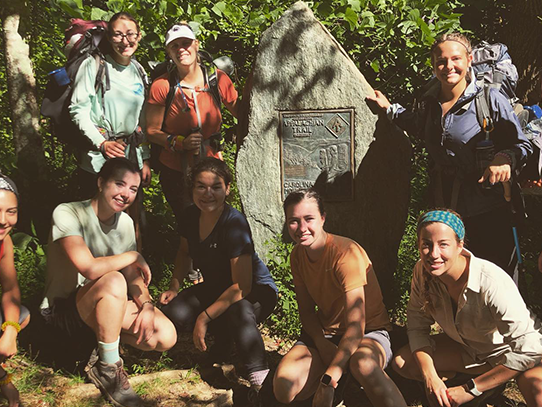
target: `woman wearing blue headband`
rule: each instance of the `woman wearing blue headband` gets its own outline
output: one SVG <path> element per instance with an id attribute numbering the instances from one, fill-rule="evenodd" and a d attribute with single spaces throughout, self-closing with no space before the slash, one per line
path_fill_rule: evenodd
<path id="1" fill-rule="evenodd" d="M 18 214 L 18 201 L 19 197 L 17 189 L 12 180 L 0 174 L 0 286 L 2 294 L 0 302 L 1 306 L 0 322 L 1 326 L 0 339 L 0 364 L 17 353 L 17 336 L 20 330 L 28 324 L 30 317 L 28 309 L 21 305 L 21 299 L 14 262 L 13 243 L 9 234 L 17 222 Z M 11 375 L 6 372 L 3 367 L 0 367 L 0 393 L 8 400 L 9 406 L 19 406 L 19 393 L 11 381 Z"/>
<path id="2" fill-rule="evenodd" d="M 418 224 L 418 240 L 420 259 L 414 268 L 409 303 L 407 309 L 409 346 L 403 347 L 394 359 L 394 367 L 402 376 L 424 382 L 427 396 L 431 406 L 458 406 L 480 397 L 489 397 L 488 391 L 496 388 L 515 377 L 528 406 L 542 406 L 542 367 L 540 363 L 542 355 L 542 336 L 539 330 L 539 324 L 530 314 L 514 282 L 506 272 L 491 262 L 477 258 L 464 248 L 465 228 L 462 221 L 456 213 L 448 210 L 434 210 L 421 215 Z M 456 379 L 458 385 L 449 387 L 442 377 L 454 377 L 459 372 L 467 375 L 464 380 Z M 442 334 L 430 335 L 431 327 L 436 321 L 442 329 Z"/>

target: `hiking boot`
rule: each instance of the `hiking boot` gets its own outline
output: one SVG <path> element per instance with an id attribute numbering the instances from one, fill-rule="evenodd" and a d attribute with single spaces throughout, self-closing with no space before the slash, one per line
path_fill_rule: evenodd
<path id="1" fill-rule="evenodd" d="M 109 364 L 105 363 L 100 360 L 89 370 L 88 375 L 91 382 L 99 389 L 106 400 L 117 407 L 142 407 L 143 404 L 141 399 L 135 392 L 130 385 L 127 375 L 123 367 L 123 362 L 121 358 L 116 364 Z"/>
<path id="2" fill-rule="evenodd" d="M 98 348 L 96 348 L 98 347 L 94 348 L 90 356 L 84 369 L 84 372 L 88 375 L 89 372 L 92 368 L 97 363 L 99 359 Z"/>

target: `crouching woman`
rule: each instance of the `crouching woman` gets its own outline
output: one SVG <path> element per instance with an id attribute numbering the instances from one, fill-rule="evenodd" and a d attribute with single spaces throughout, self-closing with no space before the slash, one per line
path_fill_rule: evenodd
<path id="1" fill-rule="evenodd" d="M 349 370 L 354 378 L 362 385 L 374 406 L 407 407 L 404 399 L 396 386 L 384 371 L 392 356 L 390 338 L 388 332 L 391 326 L 376 276 L 366 252 L 355 242 L 347 238 L 330 234 L 324 230 L 325 214 L 321 197 L 313 189 L 291 192 L 283 203 L 287 228 L 292 239 L 297 243 L 292 252 L 290 260 L 302 327 L 301 338 L 281 361 L 274 376 L 274 393 L 277 400 L 283 403 L 307 399 L 314 393 L 313 407 L 332 407 L 333 401 L 340 402 L 340 395 L 334 394 L 342 374 Z"/>
<path id="2" fill-rule="evenodd" d="M 274 309 L 277 299 L 277 289 L 268 269 L 255 252 L 250 229 L 246 217 L 226 203 L 226 198 L 229 194 L 232 177 L 226 164 L 217 158 L 207 157 L 200 160 L 192 169 L 188 180 L 194 204 L 186 208 L 182 216 L 181 240 L 169 289 L 161 295 L 160 301 L 165 305 L 164 312 L 174 323 L 179 332 L 192 331 L 194 346 L 201 351 L 207 351 L 206 337 L 207 331 L 213 333 L 215 341 L 210 353 L 213 360 L 228 358 L 234 345 L 248 376 L 251 386 L 249 400 L 256 400 L 261 386 L 269 371 L 263 340 L 257 324 L 265 320 Z M 178 292 L 192 265 L 203 275 L 203 282 Z"/>
<path id="3" fill-rule="evenodd" d="M 0 285 L 2 293 L 1 300 L 1 310 L 0 323 L 1 327 L 0 348 L 0 362 L 3 362 L 17 353 L 17 335 L 21 329 L 28 325 L 30 318 L 29 310 L 20 304 L 21 299 L 14 262 L 13 243 L 9 234 L 17 222 L 18 214 L 18 191 L 12 180 L 0 173 Z M 11 375 L 6 372 L 4 367 L 0 367 L 0 392 L 8 401 L 10 407 L 19 406 L 19 393 L 11 381 Z"/>
<path id="4" fill-rule="evenodd" d="M 133 221 L 124 211 L 134 202 L 141 182 L 141 176 L 136 166 L 125 158 L 113 158 L 105 163 L 98 175 L 98 191 L 93 198 L 85 201 L 61 204 L 54 211 L 48 248 L 47 273 L 45 296 L 41 306 L 42 313 L 48 322 L 64 332 L 70 332 L 74 338 L 94 334 L 98 342 L 98 359 L 88 372 L 89 379 L 100 389 L 105 398 L 114 404 L 129 407 L 141 405 L 141 400 L 130 386 L 119 355 L 119 340 L 140 349 L 163 351 L 172 347 L 176 341 L 176 333 L 173 325 L 154 305 L 147 287 L 151 278 L 151 271 L 145 260 L 136 250 L 136 241 Z"/>
<path id="5" fill-rule="evenodd" d="M 542 354 L 542 338 L 537 321 L 533 319 L 511 277 L 503 270 L 491 262 L 478 258 L 464 248 L 465 228 L 458 215 L 448 210 L 434 210 L 421 215 L 418 224 L 418 239 L 420 258 L 414 269 L 409 303 L 407 310 L 409 345 L 400 350 L 394 361 L 394 368 L 405 377 L 423 381 L 430 406 L 459 406 L 477 398 L 514 378 L 529 407 L 542 406 L 542 368 L 540 361 Z M 458 373 L 465 373 L 474 377 L 459 386 L 449 387 L 442 377 L 453 377 Z M 436 321 L 444 332 L 430 336 L 431 326 Z"/>

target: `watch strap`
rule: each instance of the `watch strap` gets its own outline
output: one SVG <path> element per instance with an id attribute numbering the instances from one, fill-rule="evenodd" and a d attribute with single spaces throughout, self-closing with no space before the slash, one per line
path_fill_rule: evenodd
<path id="1" fill-rule="evenodd" d="M 468 392 L 472 394 L 473 396 L 477 397 L 482 395 L 484 393 L 477 389 L 476 385 L 473 379 L 470 379 L 466 384 Z"/>

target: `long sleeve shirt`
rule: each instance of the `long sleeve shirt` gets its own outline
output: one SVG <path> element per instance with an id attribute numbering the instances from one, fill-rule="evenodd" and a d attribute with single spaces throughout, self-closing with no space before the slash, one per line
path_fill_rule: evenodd
<path id="1" fill-rule="evenodd" d="M 435 347 L 430 335 L 431 325 L 436 321 L 447 336 L 461 345 L 473 365 L 487 362 L 493 366 L 501 364 L 513 370 L 525 371 L 539 363 L 542 356 L 542 336 L 539 323 L 527 308 L 515 284 L 509 275 L 493 263 L 476 257 L 464 249 L 462 254 L 469 259 L 468 281 L 458 300 L 457 309 L 454 313 L 452 300 L 444 284 L 437 278 L 432 278 L 424 271 L 421 261 L 416 264 L 413 274 L 410 299 L 407 308 L 407 319 L 409 343 L 412 352 L 427 347 Z M 427 298 L 431 303 L 423 308 Z"/>
<path id="2" fill-rule="evenodd" d="M 105 61 L 109 73 L 110 83 L 110 89 L 105 92 L 102 109 L 102 95 L 95 92 L 95 84 L 97 68 L 94 57 L 87 58 L 81 65 L 75 79 L 71 103 L 69 109 L 72 119 L 82 132 L 92 143 L 96 147 L 96 151 L 81 152 L 80 160 L 81 168 L 92 173 L 98 173 L 105 162 L 105 158 L 98 148 L 105 139 L 98 129 L 100 127 L 119 135 L 128 135 L 134 132 L 139 124 L 145 97 L 144 84 L 136 66 L 132 63 L 126 66 L 116 63 L 110 56 L 106 56 Z M 139 167 L 141 168 L 144 160 L 148 159 L 150 155 L 148 145 L 142 144 L 136 148 Z M 129 145 L 124 152 L 127 158 L 129 154 Z"/>
<path id="3" fill-rule="evenodd" d="M 478 92 L 484 91 L 472 80 L 453 107 L 443 117 L 442 107 L 439 101 L 440 86 L 438 82 L 425 93 L 422 99 L 422 108 L 411 113 L 399 104 L 392 104 L 387 112 L 388 118 L 412 136 L 422 139 L 432 161 L 431 175 L 433 187 L 437 184 L 435 176 L 441 177 L 445 205 L 450 205 L 451 193 L 456 176 L 460 179 L 461 183 L 456 210 L 464 217 L 475 216 L 492 210 L 504 204 L 502 184 L 498 183 L 490 189 L 485 189 L 477 182 L 481 175 L 476 166 L 475 151 L 477 143 L 485 138 L 477 117 L 475 98 Z M 530 143 L 521 130 L 521 126 L 508 101 L 497 89 L 490 89 L 490 109 L 495 128 L 489 135 L 495 146 L 495 152 L 506 151 L 513 158 L 512 169 L 521 168 L 533 150 Z"/>

